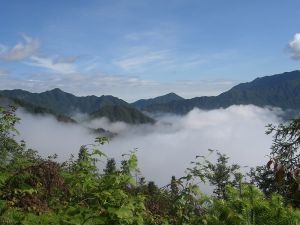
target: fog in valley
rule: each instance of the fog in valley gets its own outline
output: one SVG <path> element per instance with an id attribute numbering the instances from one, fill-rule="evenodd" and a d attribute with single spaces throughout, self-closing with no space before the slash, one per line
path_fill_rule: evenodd
<path id="1" fill-rule="evenodd" d="M 270 152 L 272 137 L 265 135 L 266 125 L 270 123 L 276 124 L 281 122 L 279 115 L 283 112 L 278 109 L 264 108 L 250 105 L 246 106 L 232 106 L 226 109 L 222 109 L 206 111 L 195 109 L 183 116 L 171 115 L 161 115 L 156 118 L 156 123 L 152 125 L 129 125 L 121 122 L 110 123 L 107 119 L 103 118 L 78 124 L 60 123 L 53 117 L 32 115 L 22 110 L 18 110 L 17 115 L 22 119 L 17 127 L 20 133 L 19 139 L 25 140 L 28 147 L 37 150 L 44 157 L 57 153 L 59 161 L 67 160 L 71 154 L 76 156 L 81 145 L 93 143 L 96 136 L 87 128 L 102 128 L 118 134 L 106 145 L 100 147 L 109 157 L 113 157 L 118 161 L 122 160 L 122 154 L 136 149 L 139 161 L 139 167 L 143 176 L 148 180 L 153 180 L 160 185 L 166 184 L 172 175 L 183 176 L 186 168 L 190 166 L 190 162 L 194 160 L 196 155 L 207 155 L 209 149 L 216 149 L 230 157 L 232 163 L 237 163 L 243 166 L 254 166 L 266 163 L 268 159 L 266 155 Z M 80 119 L 80 114 L 75 117 Z"/>

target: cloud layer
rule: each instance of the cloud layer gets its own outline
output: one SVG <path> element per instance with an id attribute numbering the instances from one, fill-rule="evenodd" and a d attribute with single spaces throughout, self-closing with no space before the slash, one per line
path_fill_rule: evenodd
<path id="1" fill-rule="evenodd" d="M 153 180 L 162 185 L 168 182 L 172 175 L 180 176 L 184 174 L 184 170 L 189 166 L 190 161 L 194 160 L 196 155 L 202 155 L 207 153 L 207 149 L 217 149 L 231 157 L 231 161 L 246 166 L 252 166 L 264 164 L 267 160 L 266 156 L 269 152 L 269 148 L 271 144 L 271 137 L 264 134 L 265 130 L 265 125 L 269 123 L 278 123 L 278 116 L 281 112 L 277 110 L 252 106 L 233 106 L 226 109 L 221 109 L 209 111 L 203 111 L 195 109 L 185 116 L 164 115 L 158 118 L 158 122 L 154 125 L 148 125 L 132 126 L 122 123 L 110 123 L 105 119 L 99 119 L 83 125 L 97 128 L 101 127 L 120 134 L 107 145 L 103 147 L 104 151 L 111 157 L 121 160 L 121 154 L 126 153 L 134 149 L 138 149 L 139 164 L 142 174 L 149 180 Z M 93 143 L 93 137 L 84 126 L 62 124 L 55 121 L 55 119 L 50 117 L 34 117 L 26 113 L 22 112 L 20 114 L 22 121 L 18 128 L 21 133 L 21 137 L 27 141 L 29 147 L 39 150 L 43 156 L 56 153 L 60 155 L 60 159 L 67 159 L 71 153 L 77 155 L 78 149 L 82 144 Z"/>

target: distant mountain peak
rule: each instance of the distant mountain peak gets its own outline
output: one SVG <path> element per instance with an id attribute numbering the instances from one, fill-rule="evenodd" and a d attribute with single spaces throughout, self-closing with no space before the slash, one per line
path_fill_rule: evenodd
<path id="1" fill-rule="evenodd" d="M 62 97 L 66 98 L 64 97 L 76 98 L 76 96 L 70 93 L 64 91 L 59 88 L 55 88 L 51 90 L 50 90 L 40 93 L 42 95 L 50 95 L 58 97 Z"/>
<path id="2" fill-rule="evenodd" d="M 164 95 L 163 95 L 159 97 L 170 96 L 181 98 L 184 99 L 182 97 L 173 92 L 169 92 L 171 93 L 168 93 Z"/>
<path id="3" fill-rule="evenodd" d="M 173 92 L 171 92 L 164 95 L 156 97 L 151 100 L 162 101 L 162 103 L 166 103 L 172 101 L 183 100 L 184 98 L 180 96 Z"/>
<path id="4" fill-rule="evenodd" d="M 63 91 L 59 88 L 55 88 L 50 91 L 61 91 L 61 92 Z"/>
<path id="5" fill-rule="evenodd" d="M 147 99 L 142 99 L 137 101 L 131 104 L 133 105 L 139 109 L 142 109 L 143 111 L 143 108 L 148 107 L 155 104 L 165 104 L 174 101 L 184 100 L 185 99 L 173 92 L 171 92 L 164 95 L 153 98 Z"/>
<path id="6" fill-rule="evenodd" d="M 67 93 L 65 92 L 59 88 L 55 88 L 53 89 L 45 92 L 59 93 Z"/>

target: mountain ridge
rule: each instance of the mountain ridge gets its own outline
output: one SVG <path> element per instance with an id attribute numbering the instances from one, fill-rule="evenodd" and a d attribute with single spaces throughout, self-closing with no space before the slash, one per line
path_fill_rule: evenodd
<path id="1" fill-rule="evenodd" d="M 184 114 L 195 108 L 207 110 L 221 108 L 226 108 L 232 105 L 243 105 L 252 104 L 258 106 L 268 106 L 279 107 L 285 110 L 291 109 L 300 110 L 300 70 L 297 70 L 289 72 L 267 76 L 257 78 L 250 82 L 241 83 L 222 93 L 216 96 L 208 96 L 196 97 L 189 99 L 177 100 L 162 104 L 152 104 L 151 107 L 144 107 L 142 110 L 151 113 L 160 112 L 180 114 Z"/>
<path id="2" fill-rule="evenodd" d="M 221 108 L 226 108 L 232 105 L 245 105 L 250 104 L 258 106 L 268 106 L 279 107 L 285 110 L 291 110 L 300 111 L 300 70 L 259 77 L 249 82 L 241 83 L 222 93 L 216 96 L 204 96 L 185 99 L 173 92 L 153 98 L 147 99 L 142 99 L 130 104 L 123 100 L 111 95 L 103 95 L 99 97 L 94 95 L 86 96 L 78 96 L 65 92 L 58 88 L 39 93 L 33 93 L 19 89 L 0 91 L 0 96 L 6 97 L 20 101 L 24 105 L 28 104 L 52 111 L 59 115 L 71 116 L 75 110 L 95 116 L 105 116 L 115 121 L 130 121 L 133 123 L 152 123 L 153 121 L 149 114 L 160 112 L 164 113 L 185 114 L 194 108 L 207 110 Z"/>
<path id="3" fill-rule="evenodd" d="M 100 110 L 101 110 L 101 115 L 108 118 L 112 118 L 111 114 L 110 116 L 111 111 L 106 111 L 101 108 L 109 105 L 116 106 L 124 106 L 123 108 L 116 108 L 114 112 L 120 117 L 118 118 L 114 118 L 114 121 L 124 121 L 122 122 L 134 121 L 134 123 L 152 123 L 154 120 L 136 109 L 128 103 L 123 100 L 113 96 L 109 95 L 103 95 L 99 97 L 95 96 L 82 96 L 78 97 L 72 94 L 65 92 L 58 88 L 54 88 L 56 89 L 49 90 L 39 93 L 33 93 L 19 89 L 11 90 L 6 90 L 0 91 L 0 96 L 5 97 L 10 99 L 18 105 L 24 108 L 28 111 L 33 113 L 42 111 L 46 113 L 52 114 L 61 118 L 66 117 L 71 118 L 74 112 L 78 112 L 86 114 L 91 114 Z M 132 116 L 132 118 L 128 118 L 128 115 Z M 121 112 L 115 112 L 119 109 Z M 138 117 L 140 121 L 136 119 Z"/>

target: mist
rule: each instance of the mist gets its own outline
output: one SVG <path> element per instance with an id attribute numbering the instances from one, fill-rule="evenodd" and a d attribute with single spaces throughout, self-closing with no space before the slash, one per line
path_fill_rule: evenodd
<path id="1" fill-rule="evenodd" d="M 172 175 L 179 177 L 183 175 L 186 168 L 190 166 L 190 162 L 194 160 L 196 155 L 207 155 L 209 149 L 216 149 L 230 157 L 230 162 L 250 167 L 264 164 L 269 160 L 266 156 L 270 151 L 272 136 L 265 135 L 266 125 L 270 123 L 276 124 L 280 122 L 281 109 L 262 108 L 251 105 L 246 106 L 232 106 L 228 108 L 206 111 L 195 109 L 183 116 L 171 115 L 162 115 L 156 118 L 157 122 L 152 125 L 129 125 L 122 122 L 111 123 L 105 118 L 97 119 L 79 124 L 69 124 L 57 122 L 55 118 L 50 116 L 35 116 L 20 110 L 16 114 L 22 119 L 17 127 L 20 133 L 20 138 L 25 140 L 28 147 L 37 150 L 43 157 L 57 153 L 60 161 L 67 160 L 71 154 L 76 156 L 81 145 L 93 143 L 96 135 L 91 133 L 87 127 L 94 128 L 103 128 L 119 134 L 106 145 L 100 147 L 109 157 L 113 157 L 118 161 L 122 160 L 122 154 L 137 149 L 140 170 L 142 175 L 160 185 L 166 184 Z"/>

